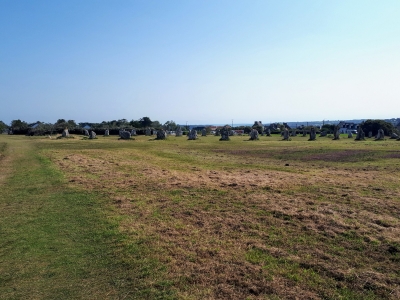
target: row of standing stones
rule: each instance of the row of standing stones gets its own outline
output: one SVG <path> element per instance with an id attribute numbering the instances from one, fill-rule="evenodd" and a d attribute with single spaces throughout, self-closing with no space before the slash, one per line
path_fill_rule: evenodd
<path id="1" fill-rule="evenodd" d="M 356 140 L 365 140 L 365 134 L 363 130 L 362 130 L 360 126 L 355 139 Z M 377 135 L 375 136 L 375 140 L 384 140 L 385 138 L 384 131 L 383 129 L 379 129 Z M 400 140 L 400 137 L 396 133 L 392 133 L 390 137 L 390 139 L 393 139 Z M 372 134 L 371 130 L 368 134 L 368 138 L 372 138 Z"/>
<path id="2" fill-rule="evenodd" d="M 290 140 L 290 136 L 295 136 L 297 135 L 295 130 L 293 130 L 291 134 L 290 134 L 288 129 L 287 128 L 282 132 L 283 140 Z M 364 140 L 365 140 L 365 134 L 361 127 L 359 127 L 357 133 L 355 140 L 357 141 Z M 334 129 L 333 138 L 333 140 L 339 140 L 340 138 L 340 129 L 337 125 Z M 383 129 L 379 129 L 377 135 L 375 136 L 375 140 L 384 140 L 384 137 L 385 138 Z M 310 136 L 309 141 L 317 140 L 316 139 L 316 132 L 314 127 L 311 127 L 310 132 Z M 400 140 L 400 138 L 396 133 L 392 133 L 390 139 L 393 139 Z M 326 131 L 322 131 L 320 134 L 320 137 L 324 137 L 328 135 Z M 348 134 L 348 138 L 353 138 L 353 135 L 350 131 Z M 372 139 L 372 131 L 370 131 L 368 135 L 370 139 L 371 137 Z M 303 132 L 303 136 L 304 136 L 308 135 L 307 134 L 305 130 Z"/>
<path id="3" fill-rule="evenodd" d="M 228 127 L 224 127 L 218 131 L 217 129 L 216 136 L 221 136 L 220 141 L 228 141 L 230 133 Z M 120 139 L 131 139 L 132 136 L 136 136 L 136 130 L 134 129 L 131 131 L 121 130 L 119 133 Z M 296 130 L 294 130 L 290 133 L 286 127 L 282 134 L 284 140 L 289 141 L 291 136 L 297 136 Z M 156 140 L 163 140 L 167 138 L 167 133 L 163 130 L 158 130 L 156 134 Z M 188 132 L 188 140 L 196 140 L 198 137 L 197 131 L 193 129 Z M 365 134 L 361 127 L 359 127 L 355 140 L 365 140 Z M 256 129 L 252 129 L 250 133 L 250 140 L 259 140 L 259 134 Z M 84 136 L 86 136 L 90 139 L 95 139 L 97 134 L 93 131 L 84 130 Z M 333 140 L 340 140 L 340 134 L 339 127 L 335 127 L 333 136 Z M 377 135 L 375 136 L 375 140 L 384 140 L 384 133 L 383 129 L 379 129 Z M 309 141 L 316 140 L 316 131 L 314 127 L 311 127 Z M 66 138 L 70 136 L 67 128 L 62 133 L 62 137 Z M 392 133 L 390 138 L 393 139 L 400 140 L 400 137 L 396 133 Z M 179 127 L 176 132 L 176 136 L 182 136 L 182 131 Z M 146 136 L 151 136 L 151 129 L 147 127 L 146 132 Z M 327 136 L 327 131 L 320 132 L 320 137 Z M 207 136 L 205 128 L 202 131 L 202 136 Z M 104 136 L 109 136 L 109 130 L 105 130 Z M 269 128 L 266 133 L 267 137 L 271 135 Z M 348 138 L 352 138 L 353 134 L 348 132 Z M 304 129 L 303 133 L 303 137 L 307 136 L 307 133 Z M 368 135 L 369 138 L 372 138 L 372 132 L 370 131 Z"/>

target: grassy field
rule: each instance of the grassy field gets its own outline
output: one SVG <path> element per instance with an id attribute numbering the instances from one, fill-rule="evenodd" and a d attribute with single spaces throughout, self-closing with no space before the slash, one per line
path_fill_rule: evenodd
<path id="1" fill-rule="evenodd" d="M 400 142 L 392 140 L 378 141 L 355 141 L 344 136 L 338 142 L 325 137 L 309 143 L 306 137 L 293 137 L 291 141 L 281 141 L 280 136 L 260 137 L 260 141 L 248 141 L 248 137 L 234 137 L 228 142 L 220 142 L 216 136 L 202 137 L 195 141 L 189 141 L 184 137 L 171 137 L 162 142 L 142 135 L 131 141 L 118 140 L 112 136 L 87 141 L 78 136 L 68 139 L 0 135 L 0 299 L 400 299 Z"/>

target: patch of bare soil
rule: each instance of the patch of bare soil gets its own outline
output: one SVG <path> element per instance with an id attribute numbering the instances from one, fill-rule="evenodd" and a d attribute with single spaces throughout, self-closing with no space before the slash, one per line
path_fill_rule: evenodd
<path id="1" fill-rule="evenodd" d="M 271 159 L 279 157 L 286 157 L 292 160 L 311 161 L 341 162 L 356 162 L 367 157 L 373 156 L 374 152 L 366 150 L 361 149 L 355 150 L 348 149 L 340 151 L 328 151 L 320 153 L 314 153 L 310 151 L 305 150 L 299 151 L 299 149 L 291 148 L 282 148 L 277 151 L 266 151 L 242 149 L 229 150 L 223 149 L 218 149 L 214 151 L 217 153 L 221 153 L 245 158 L 248 157 L 256 157 L 259 159 Z"/>
<path id="2" fill-rule="evenodd" d="M 392 153 L 390 153 L 385 156 L 387 158 L 400 158 L 400 151 L 388 151 Z"/>
<path id="3" fill-rule="evenodd" d="M 273 295 L 286 299 L 318 299 L 339 297 L 341 289 L 350 289 L 360 295 L 372 290 L 381 299 L 400 299 L 399 258 L 400 254 L 399 189 L 390 188 L 399 178 L 373 170 L 363 171 L 348 171 L 344 168 L 326 168 L 298 173 L 242 169 L 229 171 L 219 169 L 209 170 L 189 166 L 185 171 L 171 170 L 156 158 L 144 159 L 138 154 L 130 154 L 130 159 L 123 158 L 127 153 L 114 153 L 90 150 L 75 154 L 60 153 L 52 159 L 68 177 L 71 184 L 90 190 L 97 190 L 109 195 L 120 212 L 130 217 L 121 228 L 134 236 L 143 238 L 155 252 L 158 259 L 168 265 L 170 277 L 181 298 L 222 299 L 262 299 Z M 262 254 L 256 263 L 246 258 L 254 249 Z"/>
<path id="4" fill-rule="evenodd" d="M 365 150 L 346 150 L 342 151 L 334 151 L 326 153 L 308 155 L 302 158 L 303 159 L 309 161 L 313 161 L 318 160 L 334 162 L 354 162 L 359 161 L 360 157 L 365 157 L 363 156 L 371 155 L 373 152 Z"/>

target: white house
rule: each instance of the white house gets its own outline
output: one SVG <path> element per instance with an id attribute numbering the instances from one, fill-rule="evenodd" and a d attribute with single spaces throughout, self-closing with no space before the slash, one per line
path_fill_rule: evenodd
<path id="1" fill-rule="evenodd" d="M 351 132 L 351 133 L 355 133 L 355 131 L 357 131 L 358 124 L 351 122 L 343 122 L 343 121 L 338 124 L 340 129 L 339 128 L 340 133 L 347 134 Z"/>

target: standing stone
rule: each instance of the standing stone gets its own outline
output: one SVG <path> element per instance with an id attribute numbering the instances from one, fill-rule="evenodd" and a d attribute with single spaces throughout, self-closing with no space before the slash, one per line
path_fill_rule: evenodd
<path id="1" fill-rule="evenodd" d="M 291 136 L 294 136 L 292 137 L 297 136 L 297 133 L 295 127 L 292 131 Z"/>
<path id="2" fill-rule="evenodd" d="M 89 134 L 88 130 L 85 129 L 84 132 L 84 136 L 89 136 Z"/>
<path id="3" fill-rule="evenodd" d="M 62 132 L 62 137 L 69 137 L 69 132 L 67 128 L 63 130 L 65 131 Z"/>
<path id="4" fill-rule="evenodd" d="M 106 129 L 104 135 L 105 136 L 109 136 L 109 129 Z"/>
<path id="5" fill-rule="evenodd" d="M 188 134 L 188 140 L 196 140 L 198 138 L 197 131 L 195 129 L 191 129 Z"/>
<path id="6" fill-rule="evenodd" d="M 395 133 L 392 133 L 390 138 L 393 139 L 398 139 L 399 137 L 400 136 Z"/>
<path id="7" fill-rule="evenodd" d="M 349 132 L 348 134 L 348 138 L 353 138 L 353 136 L 352 132 Z"/>
<path id="8" fill-rule="evenodd" d="M 256 129 L 252 129 L 250 133 L 250 140 L 258 140 L 259 138 L 259 134 L 257 130 Z"/>
<path id="9" fill-rule="evenodd" d="M 145 135 L 147 136 L 151 136 L 151 129 L 150 128 L 146 128 Z"/>
<path id="10" fill-rule="evenodd" d="M 156 138 L 158 140 L 165 140 L 167 137 L 166 131 L 162 129 L 161 129 L 157 131 Z"/>
<path id="11" fill-rule="evenodd" d="M 312 126 L 310 129 L 310 136 L 309 141 L 313 141 L 316 140 L 316 131 L 314 127 Z"/>
<path id="12" fill-rule="evenodd" d="M 372 131 L 369 131 L 368 136 L 368 138 L 372 138 Z"/>
<path id="13" fill-rule="evenodd" d="M 365 139 L 365 134 L 360 125 L 359 127 L 358 125 L 357 130 L 357 134 L 355 140 L 356 141 L 364 141 Z"/>
<path id="14" fill-rule="evenodd" d="M 228 126 L 227 128 L 226 126 L 222 128 L 220 132 L 221 136 L 222 137 L 218 140 L 223 141 L 228 141 L 230 140 L 229 135 L 229 131 Z"/>
<path id="15" fill-rule="evenodd" d="M 136 130 L 135 128 L 131 130 L 131 136 L 136 136 L 137 135 Z"/>
<path id="16" fill-rule="evenodd" d="M 128 131 L 123 130 L 119 132 L 120 139 L 130 139 L 131 137 L 131 133 Z"/>
<path id="17" fill-rule="evenodd" d="M 8 135 L 13 135 L 13 131 L 11 127 L 8 131 Z"/>
<path id="18" fill-rule="evenodd" d="M 377 137 L 376 135 L 376 140 L 384 140 L 384 133 L 383 129 L 379 129 L 378 132 Z"/>
<path id="19" fill-rule="evenodd" d="M 271 131 L 269 127 L 266 132 L 267 136 L 271 136 Z"/>
<path id="20" fill-rule="evenodd" d="M 96 137 L 96 133 L 92 130 L 90 133 L 89 139 L 95 139 Z"/>
<path id="21" fill-rule="evenodd" d="M 303 132 L 302 136 L 305 137 L 307 136 L 307 132 L 304 128 L 303 131 Z"/>
<path id="22" fill-rule="evenodd" d="M 182 135 L 182 130 L 180 126 L 178 126 L 176 130 L 176 137 L 181 137 Z"/>
<path id="23" fill-rule="evenodd" d="M 333 140 L 339 140 L 340 138 L 340 126 L 338 125 L 334 127 L 334 136 Z"/>
<path id="24" fill-rule="evenodd" d="M 205 128 L 202 130 L 202 136 L 207 136 L 207 132 Z"/>
<path id="25" fill-rule="evenodd" d="M 365 134 L 361 127 L 362 126 L 358 126 L 357 134 L 355 140 L 365 140 Z"/>
<path id="26" fill-rule="evenodd" d="M 286 127 L 283 132 L 283 140 L 288 141 L 289 139 L 289 131 Z"/>
<path id="27" fill-rule="evenodd" d="M 215 136 L 221 136 L 221 129 L 216 129 L 215 134 Z"/>
<path id="28" fill-rule="evenodd" d="M 320 137 L 324 137 L 327 136 L 327 131 L 321 131 L 320 136 Z"/>

